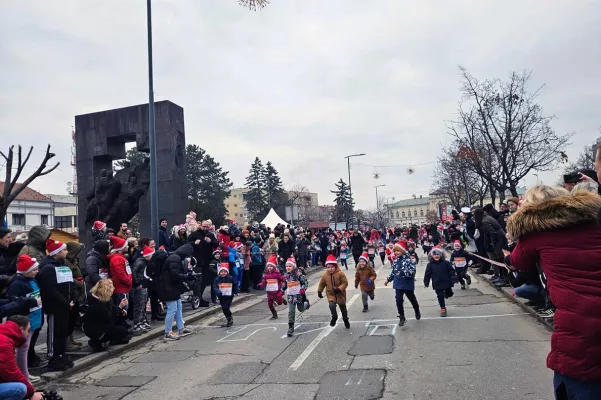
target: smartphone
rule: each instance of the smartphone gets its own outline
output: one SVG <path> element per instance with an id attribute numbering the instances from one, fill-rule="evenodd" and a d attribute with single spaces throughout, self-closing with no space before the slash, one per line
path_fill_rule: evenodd
<path id="1" fill-rule="evenodd" d="M 581 176 L 577 173 L 573 173 L 571 174 L 567 174 L 563 176 L 564 182 L 564 183 L 569 184 L 574 184 L 578 183 L 581 179 Z"/>

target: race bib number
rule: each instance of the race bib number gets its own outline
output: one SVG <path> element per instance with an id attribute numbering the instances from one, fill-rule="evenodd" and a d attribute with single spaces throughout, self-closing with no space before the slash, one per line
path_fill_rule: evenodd
<path id="1" fill-rule="evenodd" d="M 375 250 L 373 249 L 368 249 L 368 253 L 369 255 L 373 255 L 375 254 Z"/>
<path id="2" fill-rule="evenodd" d="M 109 270 L 107 269 L 100 269 L 99 272 L 100 279 L 108 279 L 109 277 Z"/>
<path id="3" fill-rule="evenodd" d="M 223 296 L 232 296 L 232 283 L 219 283 L 218 286 L 220 291 Z"/>
<path id="4" fill-rule="evenodd" d="M 31 312 L 38 310 L 42 308 L 41 303 L 41 295 L 39 289 L 28 294 L 27 295 L 26 297 L 30 298 L 34 298 L 40 302 L 40 306 L 37 306 L 29 309 L 30 313 Z"/>
<path id="5" fill-rule="evenodd" d="M 130 265 L 127 261 L 125 267 L 126 270 L 126 273 L 129 275 L 133 274 L 132 273 Z"/>
<path id="6" fill-rule="evenodd" d="M 380 247 L 379 249 L 379 253 L 384 253 L 385 252 L 385 248 L 384 247 Z"/>
<path id="7" fill-rule="evenodd" d="M 290 281 L 289 283 L 288 281 L 286 293 L 289 295 L 299 295 L 300 293 L 300 282 L 298 281 Z"/>
<path id="8" fill-rule="evenodd" d="M 73 282 L 73 276 L 71 271 L 69 267 L 56 267 L 55 270 L 56 270 L 56 274 L 57 284 L 72 282 Z"/>
<path id="9" fill-rule="evenodd" d="M 342 260 L 346 260 L 347 258 L 347 254 L 345 253 L 341 253 L 340 255 L 340 259 Z"/>
<path id="10" fill-rule="evenodd" d="M 460 268 L 465 267 L 467 263 L 465 258 L 463 257 L 458 257 L 454 259 L 455 266 Z"/>
<path id="11" fill-rule="evenodd" d="M 267 292 L 271 292 L 278 291 L 278 280 L 276 279 L 267 279 L 266 282 L 267 282 L 266 286 L 266 290 Z"/>

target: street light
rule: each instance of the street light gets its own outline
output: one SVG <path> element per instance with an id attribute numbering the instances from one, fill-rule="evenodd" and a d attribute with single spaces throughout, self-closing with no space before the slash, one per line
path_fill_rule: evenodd
<path id="1" fill-rule="evenodd" d="M 346 156 L 348 169 L 348 179 L 349 193 L 351 201 L 351 206 L 353 202 L 353 200 L 351 185 L 351 181 L 350 162 L 350 158 L 355 157 L 365 156 L 367 154 L 363 153 L 359 153 L 361 154 L 355 154 Z M 353 226 L 352 220 L 351 222 L 351 226 Z M 348 220 L 348 215 L 347 217 L 347 222 Z M 352 206 L 351 209 L 352 211 Z"/>
<path id="2" fill-rule="evenodd" d="M 387 185 L 385 184 L 375 185 L 376 197 L 376 211 L 377 215 L 380 215 L 379 205 L 378 190 L 379 187 L 384 187 Z M 383 219 L 380 219 L 380 229 L 382 224 L 381 220 Z"/>
<path id="3" fill-rule="evenodd" d="M 148 51 L 148 81 L 149 93 L 148 116 L 148 129 L 150 153 L 149 162 L 150 160 L 150 187 L 149 187 L 151 227 L 151 236 L 158 244 L 158 193 L 157 176 L 156 153 L 155 109 L 154 104 L 153 75 L 152 36 L 151 0 L 147 0 L 147 29 Z"/>
<path id="4" fill-rule="evenodd" d="M 532 174 L 537 177 L 537 187 L 539 184 L 539 175 L 536 173 Z"/>

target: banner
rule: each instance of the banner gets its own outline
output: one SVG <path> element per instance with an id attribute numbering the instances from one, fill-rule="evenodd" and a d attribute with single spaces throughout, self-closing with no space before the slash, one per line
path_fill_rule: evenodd
<path id="1" fill-rule="evenodd" d="M 513 271 L 504 263 L 496 261 L 483 257 L 471 252 L 469 252 L 469 254 L 476 257 L 486 261 L 494 265 L 496 265 L 507 269 L 511 271 Z"/>

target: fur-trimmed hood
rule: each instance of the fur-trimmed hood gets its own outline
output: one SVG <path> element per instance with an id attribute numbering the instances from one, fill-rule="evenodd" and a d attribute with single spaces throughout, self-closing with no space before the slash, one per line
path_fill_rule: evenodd
<path id="1" fill-rule="evenodd" d="M 537 203 L 524 205 L 507 220 L 507 231 L 513 240 L 530 233 L 546 231 L 571 227 L 577 225 L 593 223 L 597 221 L 597 215 L 601 209 L 601 198 L 599 195 L 585 191 L 578 191 L 572 194 L 552 199 Z"/>

